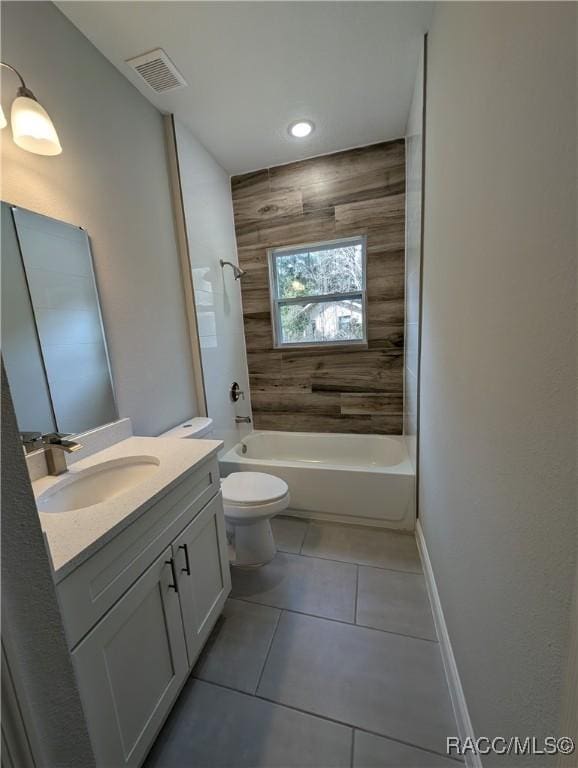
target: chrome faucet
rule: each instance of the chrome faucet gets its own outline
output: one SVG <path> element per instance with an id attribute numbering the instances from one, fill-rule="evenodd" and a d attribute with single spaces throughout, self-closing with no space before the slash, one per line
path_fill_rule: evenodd
<path id="1" fill-rule="evenodd" d="M 239 424 L 242 423 L 251 423 L 251 418 L 248 416 L 236 416 L 235 419 L 235 423 Z"/>
<path id="2" fill-rule="evenodd" d="M 58 433 L 50 433 L 42 436 L 42 442 L 45 447 L 45 458 L 49 475 L 57 476 L 68 471 L 68 468 L 64 454 L 74 452 L 82 448 L 82 444 L 72 440 L 65 439 L 66 435 Z"/>

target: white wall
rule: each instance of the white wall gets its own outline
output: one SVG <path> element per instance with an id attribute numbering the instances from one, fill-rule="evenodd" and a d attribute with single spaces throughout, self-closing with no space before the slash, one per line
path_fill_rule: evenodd
<path id="1" fill-rule="evenodd" d="M 410 458 L 415 471 L 417 462 L 416 452 L 418 407 L 418 358 L 422 225 L 423 95 L 423 49 L 419 61 L 406 130 L 406 233 L 405 256 L 405 347 L 404 370 L 404 434 L 406 435 Z"/>
<path id="2" fill-rule="evenodd" d="M 63 148 L 62 156 L 45 158 L 23 151 L 12 143 L 9 129 L 2 131 L 2 198 L 14 204 L 85 228 L 90 235 L 120 415 L 131 417 L 136 434 L 155 435 L 196 412 L 191 356 L 181 277 L 175 238 L 162 118 L 158 111 L 133 87 L 51 3 L 17 2 L 2 4 L 2 58 L 20 70 L 29 87 L 53 117 Z M 2 104 L 7 114 L 18 84 L 13 74 L 2 72 Z"/>
<path id="3" fill-rule="evenodd" d="M 235 281 L 231 267 L 220 268 L 219 259 L 238 263 L 229 177 L 197 139 L 180 122 L 174 121 L 184 209 L 190 255 L 208 413 L 214 422 L 214 436 L 225 441 L 225 451 L 251 430 L 251 425 L 235 424 L 235 415 L 251 415 L 251 411 L 241 299 L 240 281 Z M 229 388 L 235 380 L 245 393 L 245 399 L 233 405 L 229 396 Z"/>
<path id="4" fill-rule="evenodd" d="M 2 365 L 2 398 L 1 409 L 2 431 L 1 459 L 2 515 L 1 557 L 2 595 L 2 641 L 7 651 L 21 710 L 27 713 L 26 726 L 37 766 L 67 768 L 91 768 L 95 764 L 60 614 L 48 556 L 22 450 L 10 394 Z M 3 737 L 3 763 L 5 758 Z"/>
<path id="5" fill-rule="evenodd" d="M 422 361 L 421 366 L 420 515 L 473 725 L 478 735 L 558 735 L 562 677 L 567 655 L 569 609 L 576 554 L 576 313 L 576 4 L 538 3 L 449 3 L 438 6 L 428 41 Z"/>

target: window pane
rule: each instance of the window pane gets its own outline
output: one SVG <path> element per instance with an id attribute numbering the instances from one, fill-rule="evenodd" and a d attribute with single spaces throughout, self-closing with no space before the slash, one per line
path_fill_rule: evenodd
<path id="1" fill-rule="evenodd" d="M 362 302 L 360 298 L 319 302 L 305 302 L 297 304 L 280 305 L 280 339 L 282 344 L 313 343 L 331 342 L 363 339 L 363 325 Z"/>
<path id="2" fill-rule="evenodd" d="M 315 250 L 297 252 L 277 253 L 275 259 L 278 298 L 287 298 L 348 292 L 362 290 L 363 280 L 363 248 L 361 243 L 354 243 L 335 246 L 319 247 Z"/>

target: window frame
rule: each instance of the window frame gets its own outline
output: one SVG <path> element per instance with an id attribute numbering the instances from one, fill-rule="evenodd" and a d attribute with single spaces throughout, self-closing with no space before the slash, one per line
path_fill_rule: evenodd
<path id="1" fill-rule="evenodd" d="M 367 348 L 368 344 L 367 311 L 367 235 L 362 235 L 285 246 L 271 247 L 267 249 L 271 319 L 274 349 L 299 349 L 333 347 L 348 347 Z M 359 290 L 326 294 L 317 294 L 309 296 L 285 298 L 278 298 L 278 290 L 276 260 L 277 256 L 289 253 L 305 253 L 309 251 L 340 247 L 355 244 L 362 244 L 362 285 Z M 282 342 L 280 307 L 293 304 L 314 303 L 323 303 L 347 299 L 361 299 L 363 335 L 362 339 L 351 339 L 328 341 L 290 342 Z"/>

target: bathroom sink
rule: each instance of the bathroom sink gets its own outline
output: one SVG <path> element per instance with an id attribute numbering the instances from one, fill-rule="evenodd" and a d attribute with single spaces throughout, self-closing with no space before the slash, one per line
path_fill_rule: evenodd
<path id="1" fill-rule="evenodd" d="M 90 507 L 121 495 L 151 477 L 157 470 L 160 464 L 159 459 L 153 456 L 131 456 L 107 461 L 77 472 L 71 471 L 61 480 L 36 498 L 38 511 L 44 513 L 60 513 Z"/>

